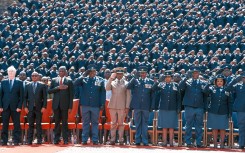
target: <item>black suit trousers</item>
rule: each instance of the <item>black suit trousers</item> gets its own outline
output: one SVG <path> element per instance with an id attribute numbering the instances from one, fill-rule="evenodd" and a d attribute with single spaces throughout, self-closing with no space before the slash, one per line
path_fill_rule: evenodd
<path id="1" fill-rule="evenodd" d="M 6 108 L 8 109 L 3 110 L 2 115 L 3 127 L 1 136 L 2 138 L 3 143 L 7 143 L 8 141 L 8 130 L 10 117 L 11 117 L 14 125 L 13 136 L 13 142 L 15 143 L 19 143 L 20 141 L 21 134 L 20 119 L 20 113 L 16 111 L 11 111 L 10 107 Z"/>
<path id="2" fill-rule="evenodd" d="M 62 136 L 64 141 L 68 141 L 68 110 L 62 110 L 59 108 L 55 110 L 53 110 L 54 112 L 55 125 L 54 134 L 55 134 L 54 141 L 59 141 L 61 134 L 60 122 L 62 122 Z"/>
<path id="3" fill-rule="evenodd" d="M 28 134 L 28 142 L 32 142 L 33 140 L 34 126 L 35 120 L 36 122 L 37 137 L 38 141 L 41 141 L 42 139 L 42 129 L 41 125 L 42 119 L 42 114 L 40 109 L 36 109 L 36 107 L 34 107 L 33 110 L 28 112 L 28 121 L 29 125 Z"/>

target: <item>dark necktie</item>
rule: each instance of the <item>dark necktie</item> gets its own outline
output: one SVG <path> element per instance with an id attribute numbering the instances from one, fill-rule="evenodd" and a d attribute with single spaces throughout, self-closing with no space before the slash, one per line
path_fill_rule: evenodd
<path id="1" fill-rule="evenodd" d="M 34 82 L 33 85 L 33 91 L 35 94 L 36 88 L 36 82 Z"/>
<path id="2" fill-rule="evenodd" d="M 13 82 L 12 84 L 13 80 L 10 80 L 9 82 L 10 92 L 12 90 L 13 84 Z"/>

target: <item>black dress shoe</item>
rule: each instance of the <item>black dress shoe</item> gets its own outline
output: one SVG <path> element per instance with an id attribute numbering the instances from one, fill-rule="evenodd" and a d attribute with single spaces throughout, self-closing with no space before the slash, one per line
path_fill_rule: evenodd
<path id="1" fill-rule="evenodd" d="M 87 145 L 87 142 L 83 141 L 82 143 L 83 145 Z"/>
<path id="2" fill-rule="evenodd" d="M 124 142 L 119 142 L 119 145 L 124 145 Z"/>
<path id="3" fill-rule="evenodd" d="M 42 144 L 42 140 L 38 140 L 37 143 L 37 144 L 41 145 L 39 144 Z"/>
<path id="4" fill-rule="evenodd" d="M 140 146 L 142 144 L 138 143 L 135 143 L 136 146 Z"/>
<path id="5" fill-rule="evenodd" d="M 67 139 L 65 142 L 64 140 L 64 145 L 67 145 L 68 143 Z"/>
<path id="6" fill-rule="evenodd" d="M 57 145 L 59 144 L 59 141 L 54 141 L 54 144 Z"/>
<path id="7" fill-rule="evenodd" d="M 2 143 L 2 146 L 7 146 L 7 143 Z"/>
<path id="8" fill-rule="evenodd" d="M 95 141 L 94 143 L 93 141 L 93 145 L 98 145 L 98 142 Z"/>
<path id="9" fill-rule="evenodd" d="M 149 144 L 143 144 L 143 146 L 149 146 Z"/>
<path id="10" fill-rule="evenodd" d="M 32 142 L 28 142 L 27 145 L 32 145 Z"/>
<path id="11" fill-rule="evenodd" d="M 202 145 L 198 145 L 195 147 L 200 148 L 204 148 L 204 146 Z"/>
<path id="12" fill-rule="evenodd" d="M 15 141 L 14 146 L 19 146 L 19 143 L 16 142 Z"/>
<path id="13" fill-rule="evenodd" d="M 244 149 L 244 146 L 239 146 L 239 149 Z"/>
<path id="14" fill-rule="evenodd" d="M 186 147 L 190 148 L 195 147 L 191 144 L 187 144 Z"/>

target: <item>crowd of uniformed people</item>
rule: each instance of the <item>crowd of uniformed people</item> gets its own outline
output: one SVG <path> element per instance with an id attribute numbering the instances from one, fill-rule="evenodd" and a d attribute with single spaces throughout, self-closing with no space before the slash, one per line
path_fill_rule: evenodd
<path id="1" fill-rule="evenodd" d="M 225 132 L 233 112 L 237 112 L 239 131 L 239 148 L 243 149 L 245 145 L 245 102 L 243 96 L 245 92 L 245 77 L 244 73 L 245 67 L 245 39 L 243 31 L 245 30 L 245 6 L 242 0 L 217 0 L 213 1 L 205 0 L 186 0 L 182 1 L 174 0 L 165 1 L 161 0 L 152 1 L 144 0 L 129 1 L 125 0 L 72 0 L 68 1 L 60 0 L 56 1 L 38 0 L 20 0 L 14 3 L 0 17 L 0 59 L 1 81 L 0 105 L 3 123 L 2 134 L 2 144 L 7 146 L 8 138 L 8 127 L 10 115 L 16 125 L 13 134 L 14 145 L 20 143 L 20 134 L 19 117 L 23 104 L 26 113 L 28 113 L 28 121 L 31 126 L 28 131 L 28 144 L 32 144 L 33 138 L 34 121 L 37 120 L 37 143 L 42 144 L 40 125 L 42 114 L 46 107 L 47 98 L 53 98 L 53 108 L 55 124 L 55 131 L 54 144 L 59 144 L 61 133 L 65 144 L 68 144 L 67 123 L 67 118 L 72 108 L 72 101 L 74 97 L 80 99 L 83 126 L 82 139 L 82 144 L 86 145 L 90 134 L 93 144 L 98 144 L 98 121 L 100 110 L 105 110 L 105 101 L 109 102 L 108 106 L 111 116 L 111 138 L 108 143 L 112 145 L 116 143 L 116 131 L 118 126 L 119 144 L 124 144 L 123 134 L 124 130 L 124 118 L 133 111 L 135 128 L 135 145 L 148 145 L 148 126 L 149 114 L 154 110 L 158 110 L 158 126 L 163 128 L 162 144 L 173 146 L 174 130 L 178 125 L 178 114 L 184 109 L 184 117 L 186 121 L 185 142 L 188 147 L 193 147 L 192 132 L 192 127 L 195 127 L 196 147 L 203 147 L 202 141 L 203 133 L 203 115 L 208 111 L 207 127 L 212 129 L 214 147 L 217 148 L 219 135 L 220 135 L 220 148 L 224 148 Z M 90 122 L 92 127 L 90 133 Z"/>

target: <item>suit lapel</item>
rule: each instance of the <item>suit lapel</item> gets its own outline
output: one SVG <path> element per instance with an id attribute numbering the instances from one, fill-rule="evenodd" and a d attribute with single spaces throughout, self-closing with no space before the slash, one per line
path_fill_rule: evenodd
<path id="1" fill-rule="evenodd" d="M 67 82 L 67 80 L 65 76 L 63 83 L 64 84 L 68 83 Z"/>

